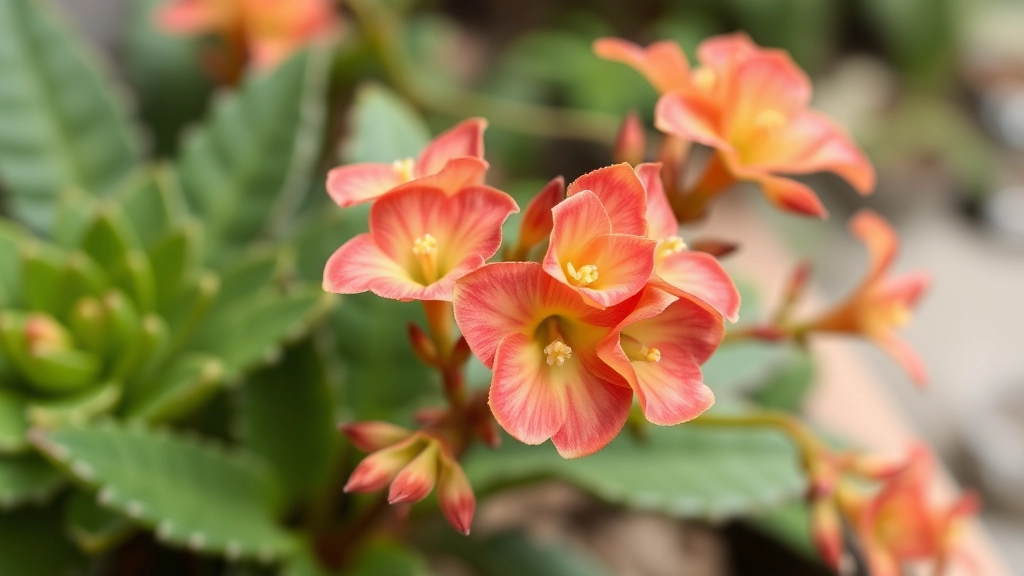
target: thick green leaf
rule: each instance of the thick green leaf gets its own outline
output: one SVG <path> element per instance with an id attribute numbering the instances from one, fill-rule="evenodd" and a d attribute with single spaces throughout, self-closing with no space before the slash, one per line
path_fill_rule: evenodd
<path id="1" fill-rule="evenodd" d="M 126 418 L 155 422 L 169 421 L 186 414 L 206 400 L 223 384 L 224 378 L 223 364 L 219 359 L 205 354 L 188 354 L 178 359 L 170 366 L 150 375 L 148 379 L 144 378 L 128 389 L 122 413 Z"/>
<path id="2" fill-rule="evenodd" d="M 0 219 L 0 293 L 4 294 L 13 302 L 21 292 L 21 280 L 20 247 L 28 236 L 27 232 L 22 230 L 16 223 Z M 0 297 L 0 306 L 5 302 Z"/>
<path id="3" fill-rule="evenodd" d="M 799 466 L 797 451 L 784 437 L 773 431 L 704 428 L 686 424 L 675 427 L 646 427 L 648 439 L 640 444 L 624 433 L 597 454 L 575 460 L 563 460 L 550 445 L 527 446 L 507 438 L 500 449 L 494 451 L 476 450 L 466 462 L 467 472 L 475 488 L 482 491 L 505 484 L 546 477 L 564 480 L 610 502 L 687 518 L 726 518 L 774 507 L 801 496 L 805 488 L 805 479 Z"/>
<path id="4" fill-rule="evenodd" d="M 25 450 L 28 446 L 25 434 L 28 426 L 25 411 L 27 403 L 26 399 L 20 395 L 12 391 L 0 389 L 0 454 L 20 452 Z M 4 358 L 2 352 L 0 352 L 0 359 Z"/>
<path id="5" fill-rule="evenodd" d="M 240 90 L 218 101 L 206 126 L 187 140 L 178 165 L 182 185 L 192 211 L 204 221 L 212 243 L 218 248 L 240 248 L 255 239 L 272 235 L 292 216 L 308 187 L 321 144 L 325 110 L 326 53 L 314 50 L 298 54 L 268 74 L 250 76 Z"/>
<path id="6" fill-rule="evenodd" d="M 611 576 L 611 570 L 597 559 L 580 551 L 533 542 L 523 534 L 516 532 L 505 532 L 486 538 L 443 537 L 431 546 L 433 551 L 454 556 L 462 560 L 472 568 L 475 576 Z"/>
<path id="7" fill-rule="evenodd" d="M 342 160 L 346 163 L 371 162 L 390 162 L 406 158 L 416 158 L 421 150 L 430 140 L 430 132 L 417 112 L 396 94 L 378 84 L 369 84 L 361 87 L 357 93 L 355 103 L 351 110 L 349 119 L 350 131 L 342 146 Z"/>
<path id="8" fill-rule="evenodd" d="M 118 403 L 122 395 L 122 389 L 120 384 L 115 382 L 109 382 L 103 385 L 92 388 L 83 392 L 52 399 L 38 400 L 29 403 L 26 413 L 28 420 L 33 427 L 52 428 L 69 424 L 79 424 L 84 423 L 101 414 L 107 413 Z"/>
<path id="9" fill-rule="evenodd" d="M 716 392 L 730 395 L 751 393 L 764 387 L 781 374 L 799 372 L 801 367 L 806 368 L 809 361 L 806 353 L 794 347 L 776 344 L 750 341 L 733 343 L 722 346 L 702 368 L 705 382 Z"/>
<path id="10" fill-rule="evenodd" d="M 10 210 L 21 220 L 40 230 L 46 230 L 51 222 L 54 201 L 63 187 L 76 185 L 96 194 L 106 194 L 135 167 L 140 157 L 140 145 L 124 111 L 125 106 L 110 88 L 91 51 L 43 0 L 0 0 L 0 124 L 0 175 L 10 196 Z"/>
<path id="11" fill-rule="evenodd" d="M 184 196 L 173 168 L 163 165 L 139 170 L 119 191 L 117 199 L 145 249 L 149 250 L 173 230 L 187 215 Z"/>
<path id="12" fill-rule="evenodd" d="M 85 560 L 69 540 L 61 536 L 63 530 L 61 510 L 58 506 L 52 505 L 45 508 L 25 508 L 9 514 L 0 514 L 0 560 L 2 560 L 3 576 L 66 576 L 83 573 L 87 564 Z"/>
<path id="13" fill-rule="evenodd" d="M 267 460 L 275 469 L 290 499 L 295 502 L 312 495 L 324 487 L 329 480 L 338 440 L 333 413 L 333 398 L 326 371 L 314 342 L 307 339 L 287 350 L 281 362 L 253 374 L 241 390 L 240 415 L 241 436 L 244 445 Z"/>
<path id="14" fill-rule="evenodd" d="M 811 388 L 814 380 L 815 371 L 811 355 L 805 351 L 799 350 L 790 350 L 788 361 L 782 365 L 767 378 L 761 387 L 753 392 L 752 399 L 760 405 L 766 408 L 792 412 L 799 412 L 803 405 L 804 398 Z"/>
<path id="15" fill-rule="evenodd" d="M 106 269 L 112 271 L 126 256 L 130 250 L 139 246 L 139 242 L 132 226 L 119 206 L 112 203 L 103 203 L 96 212 L 95 216 L 86 230 L 81 243 L 82 249 L 98 263 Z"/>
<path id="16" fill-rule="evenodd" d="M 126 515 L 147 528 L 155 529 L 158 537 L 166 543 L 235 558 L 260 558 L 268 561 L 288 555 L 296 548 L 297 540 L 278 525 L 275 518 L 281 495 L 266 465 L 248 454 L 228 451 L 196 440 L 176 436 L 165 430 L 150 430 L 140 427 L 128 428 L 109 423 L 101 426 L 65 428 L 33 438 L 37 446 L 47 457 L 86 487 L 97 490 L 100 504 Z"/>
<path id="17" fill-rule="evenodd" d="M 0 456 L 0 511 L 27 503 L 42 503 L 51 498 L 64 484 L 65 480 L 54 467 L 38 455 L 32 452 L 14 456 Z"/>
<path id="18" fill-rule="evenodd" d="M 81 550 L 89 554 L 98 554 L 120 544 L 136 530 L 136 524 L 124 515 L 99 505 L 94 494 L 76 490 L 67 501 L 65 513 L 65 517 L 68 533 Z"/>
<path id="19" fill-rule="evenodd" d="M 362 549 L 354 561 L 351 568 L 345 572 L 343 576 L 429 576 L 425 561 L 413 550 L 408 547 L 397 543 L 384 540 L 375 540 Z"/>

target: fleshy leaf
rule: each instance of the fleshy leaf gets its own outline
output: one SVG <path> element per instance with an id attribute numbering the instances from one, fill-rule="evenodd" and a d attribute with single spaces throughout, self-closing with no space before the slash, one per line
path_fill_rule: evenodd
<path id="1" fill-rule="evenodd" d="M 31 452 L 19 455 L 0 456 L 0 514 L 3 510 L 29 503 L 41 503 L 50 499 L 66 483 L 62 475 L 48 462 L 36 454 Z"/>
<path id="2" fill-rule="evenodd" d="M 396 94 L 378 84 L 367 84 L 358 90 L 349 118 L 351 129 L 342 146 L 342 160 L 346 163 L 375 162 L 391 162 L 408 158 L 415 159 L 430 140 L 430 132 L 417 112 Z"/>
<path id="3" fill-rule="evenodd" d="M 0 75 L 4 80 L 0 92 L 0 174 L 10 195 L 10 209 L 22 221 L 39 230 L 47 230 L 52 221 L 54 201 L 63 187 L 76 185 L 95 194 L 106 194 L 138 164 L 141 154 L 137 136 L 124 111 L 127 107 L 110 87 L 92 52 L 46 2 L 37 0 L 0 0 Z"/>
<path id="4" fill-rule="evenodd" d="M 25 398 L 11 391 L 0 389 L 0 454 L 21 452 L 27 448 L 28 444 L 25 435 L 28 426 L 25 411 L 27 402 Z M 4 357 L 0 352 L 0 362 Z"/>
<path id="5" fill-rule="evenodd" d="M 136 525 L 124 515 L 99 505 L 94 494 L 76 490 L 67 501 L 65 512 L 65 519 L 68 533 L 81 550 L 89 554 L 96 554 L 109 550 L 121 543 L 136 530 Z"/>
<path id="6" fill-rule="evenodd" d="M 224 371 L 222 362 L 217 358 L 203 354 L 190 354 L 182 357 L 158 374 L 151 376 L 151 380 L 140 381 L 137 385 L 129 389 L 122 413 L 127 418 L 155 422 L 171 420 L 190 411 L 205 400 L 223 384 Z"/>
<path id="7" fill-rule="evenodd" d="M 557 478 L 573 484 L 607 501 L 643 510 L 653 510 L 684 518 L 726 518 L 776 506 L 802 496 L 806 483 L 800 468 L 796 449 L 782 436 L 773 431 L 712 429 L 686 424 L 674 427 L 646 426 L 647 440 L 639 443 L 624 433 L 597 454 L 575 460 L 562 460 L 551 446 L 527 446 L 509 439 L 496 451 L 477 450 L 466 462 L 466 470 L 476 490 L 485 491 L 503 484 L 544 477 Z"/>
<path id="8" fill-rule="evenodd" d="M 63 530 L 63 522 L 60 506 L 52 505 L 45 508 L 25 508 L 9 514 L 0 514 L 0 557 L 3 561 L 3 576 L 55 576 L 81 573 L 87 565 L 86 561 L 70 541 L 58 536 Z"/>
<path id="9" fill-rule="evenodd" d="M 297 540 L 277 524 L 276 515 L 280 502 L 280 493 L 268 469 L 252 456 L 177 436 L 166 430 L 151 430 L 140 427 L 126 428 L 109 423 L 101 426 L 64 428 L 47 434 L 36 434 L 33 439 L 37 447 L 54 463 L 84 486 L 97 491 L 98 502 L 155 531 L 158 538 L 168 544 L 232 558 L 256 558 L 269 561 L 288 555 L 296 548 Z"/>
<path id="10" fill-rule="evenodd" d="M 298 501 L 322 489 L 329 478 L 338 443 L 333 412 L 333 399 L 327 373 L 314 342 L 307 339 L 286 351 L 282 361 L 251 375 L 240 392 L 239 420 L 243 444 L 269 462 L 276 471 L 289 498 Z"/>
<path id="11" fill-rule="evenodd" d="M 472 567 L 475 573 L 491 576 L 610 576 L 613 571 L 595 557 L 589 556 L 580 551 L 534 542 L 525 535 L 517 532 L 504 532 L 485 538 L 471 538 L 444 536 L 429 544 L 433 550 L 458 557 Z"/>
<path id="12" fill-rule="evenodd" d="M 240 89 L 217 102 L 203 129 L 186 140 L 177 168 L 190 208 L 205 224 L 209 239 L 216 250 L 242 247 L 255 239 L 274 234 L 293 214 L 308 188 L 318 155 L 324 122 L 324 96 L 327 58 L 323 51 L 313 50 L 298 54 L 268 74 L 251 75 Z"/>
<path id="13" fill-rule="evenodd" d="M 21 283 L 20 245 L 28 238 L 28 234 L 15 223 L 7 220 L 0 220 L 0 293 L 5 294 L 11 303 L 20 295 Z M 4 302 L 0 297 L 0 305 Z"/>
<path id="14" fill-rule="evenodd" d="M 110 411 L 121 398 L 122 390 L 119 383 L 111 382 L 76 394 L 61 397 L 54 399 L 40 400 L 29 403 L 26 412 L 29 423 L 34 427 L 53 428 L 68 424 L 79 424 L 87 422 L 96 416 Z"/>
<path id="15" fill-rule="evenodd" d="M 172 167 L 161 165 L 154 168 L 147 168 L 136 172 L 118 192 L 117 199 L 139 238 L 143 248 L 148 250 L 173 230 L 186 216 L 185 200 L 175 173 Z"/>
<path id="16" fill-rule="evenodd" d="M 344 572 L 344 576 L 376 576 L 385 574 L 389 576 L 429 576 L 426 562 L 412 549 L 397 543 L 384 540 L 375 540 L 364 547 L 353 561 L 352 566 L 348 571 Z"/>

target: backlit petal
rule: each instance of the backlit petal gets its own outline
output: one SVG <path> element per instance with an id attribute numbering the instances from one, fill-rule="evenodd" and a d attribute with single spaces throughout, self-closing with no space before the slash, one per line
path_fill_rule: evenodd
<path id="1" fill-rule="evenodd" d="M 753 42 L 745 32 L 736 33 L 713 36 L 701 42 L 697 49 L 697 57 L 701 64 L 708 67 L 721 76 L 727 76 L 731 70 L 737 64 L 760 50 Z"/>
<path id="2" fill-rule="evenodd" d="M 330 196 L 335 203 L 344 208 L 365 202 L 371 201 L 399 185 L 401 181 L 398 174 L 392 165 L 375 163 L 361 163 L 334 168 L 328 173 L 326 187 Z"/>
<path id="3" fill-rule="evenodd" d="M 520 245 L 530 247 L 538 245 L 545 241 L 552 232 L 553 224 L 553 216 L 552 211 L 565 197 L 565 186 L 564 179 L 560 176 L 551 180 L 530 202 L 523 215 L 519 241 Z"/>
<path id="4" fill-rule="evenodd" d="M 894 335 L 890 334 L 876 339 L 876 343 L 894 360 L 902 367 L 916 385 L 923 387 L 927 386 L 928 382 L 927 370 L 923 361 L 908 343 Z"/>
<path id="5" fill-rule="evenodd" d="M 566 194 L 570 197 L 585 190 L 592 191 L 601 201 L 611 221 L 612 233 L 645 236 L 647 231 L 646 214 L 646 190 L 631 166 L 625 162 L 595 170 L 581 176 L 568 186 Z"/>
<path id="6" fill-rule="evenodd" d="M 687 250 L 663 256 L 657 259 L 654 273 L 664 284 L 658 286 L 681 297 L 694 297 L 706 303 L 732 322 L 737 322 L 741 302 L 740 293 L 729 275 L 718 260 L 709 254 Z"/>
<path id="7" fill-rule="evenodd" d="M 783 210 L 803 215 L 818 217 L 823 219 L 827 217 L 828 212 L 814 191 L 806 185 L 793 179 L 784 177 L 765 174 L 755 174 L 748 172 L 741 178 L 753 180 L 758 183 L 763 193 L 772 204 Z"/>
<path id="8" fill-rule="evenodd" d="M 563 426 L 567 413 L 567 399 L 566 388 L 572 381 L 585 379 L 588 374 L 578 358 L 570 358 L 563 366 L 550 366 L 545 362 L 544 345 L 523 334 L 515 333 L 503 339 L 497 349 L 494 359 L 492 381 L 489 394 L 489 404 L 496 420 L 513 437 L 526 444 L 539 444 L 550 438 Z"/>
<path id="9" fill-rule="evenodd" d="M 423 291 L 423 286 L 412 279 L 403 267 L 394 261 L 380 249 L 369 234 L 361 234 L 345 243 L 329 259 L 324 269 L 323 287 L 326 291 L 342 294 L 353 294 L 367 291 L 371 291 L 383 297 L 402 300 L 414 299 Z"/>
<path id="10" fill-rule="evenodd" d="M 735 149 L 724 137 L 721 128 L 720 109 L 712 103 L 701 98 L 682 94 L 667 94 L 658 100 L 655 116 L 655 126 L 662 132 L 687 140 L 696 142 L 726 152 L 731 152 Z"/>
<path id="11" fill-rule="evenodd" d="M 635 170 L 645 188 L 647 194 L 646 198 L 647 206 L 646 216 L 648 225 L 647 236 L 655 240 L 661 240 L 679 234 L 679 225 L 669 202 L 661 177 L 662 163 L 645 163 L 636 166 Z"/>
<path id="12" fill-rule="evenodd" d="M 763 113 L 769 113 L 786 122 L 805 109 L 811 97 L 811 84 L 806 74 L 784 52 L 766 50 L 750 56 L 736 66 L 735 74 L 731 79 L 725 105 L 729 116 L 723 119 L 725 131 L 731 142 L 746 141 L 754 133 L 762 128 Z"/>
<path id="13" fill-rule="evenodd" d="M 481 159 L 470 157 L 460 157 L 449 160 L 438 173 L 423 176 L 395 188 L 395 192 L 409 188 L 428 186 L 437 188 L 449 195 L 453 195 L 464 188 L 483 184 L 489 166 L 487 162 Z"/>
<path id="14" fill-rule="evenodd" d="M 689 85 L 689 66 L 686 58 L 678 44 L 670 41 L 655 42 L 646 48 L 618 38 L 602 38 L 595 41 L 593 47 L 595 54 L 602 58 L 627 64 L 640 72 L 660 93 L 684 90 Z"/>
<path id="15" fill-rule="evenodd" d="M 889 223 L 875 212 L 868 210 L 862 210 L 851 219 L 849 227 L 853 235 L 866 245 L 869 258 L 869 272 L 865 277 L 864 284 L 870 284 L 881 278 L 891 265 L 897 253 L 899 244 L 898 237 L 895 231 Z"/>
<path id="16" fill-rule="evenodd" d="M 461 122 L 447 131 L 439 135 L 426 146 L 420 154 L 416 166 L 417 176 L 426 176 L 440 172 L 451 159 L 462 157 L 472 157 L 482 159 L 484 155 L 484 144 L 483 135 L 488 123 L 484 118 L 472 118 Z"/>

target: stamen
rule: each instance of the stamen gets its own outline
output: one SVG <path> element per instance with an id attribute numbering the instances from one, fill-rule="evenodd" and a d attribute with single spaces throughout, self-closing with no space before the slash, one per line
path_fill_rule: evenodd
<path id="1" fill-rule="evenodd" d="M 542 350 L 546 355 L 546 364 L 553 366 L 562 366 L 572 355 L 572 349 L 561 340 L 555 340 Z"/>
<path id="2" fill-rule="evenodd" d="M 574 284 L 581 287 L 589 285 L 598 279 L 598 271 L 596 265 L 584 265 L 578 269 L 574 268 L 572 263 L 568 262 L 566 266 L 567 275 Z"/>
<path id="3" fill-rule="evenodd" d="M 702 67 L 695 70 L 693 77 L 693 81 L 701 90 L 706 92 L 711 90 L 714 86 L 717 80 L 715 72 L 711 68 Z"/>
<path id="4" fill-rule="evenodd" d="M 428 233 L 422 236 L 417 238 L 414 240 L 413 253 L 417 255 L 424 255 L 432 253 L 436 250 L 437 242 L 436 238 Z"/>
<path id="5" fill-rule="evenodd" d="M 759 113 L 755 119 L 755 124 L 759 129 L 772 130 L 782 127 L 787 123 L 787 119 L 785 115 L 777 110 L 771 109 Z"/>
<path id="6" fill-rule="evenodd" d="M 657 249 L 658 254 L 665 256 L 681 252 L 688 247 L 680 236 L 670 236 L 659 241 Z"/>
<path id="7" fill-rule="evenodd" d="M 401 182 L 405 183 L 414 179 L 415 165 L 415 160 L 412 158 L 406 158 L 402 160 L 397 160 L 392 163 L 392 167 Z"/>
<path id="8" fill-rule="evenodd" d="M 662 356 L 661 351 L 657 348 L 650 348 L 628 334 L 622 333 L 620 336 L 620 346 L 630 361 L 635 362 L 656 363 L 660 361 Z"/>
<path id="9" fill-rule="evenodd" d="M 661 353 L 659 349 L 655 348 L 648 348 L 645 346 L 641 348 L 641 353 L 644 357 L 646 362 L 651 363 L 656 363 L 660 361 L 661 357 Z"/>

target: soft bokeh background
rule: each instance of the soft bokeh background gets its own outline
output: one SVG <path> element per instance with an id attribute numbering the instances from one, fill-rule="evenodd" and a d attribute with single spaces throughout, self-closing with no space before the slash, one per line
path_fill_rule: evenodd
<path id="1" fill-rule="evenodd" d="M 839 119 L 862 142 L 880 171 L 880 187 L 874 198 L 860 199 L 834 178 L 815 179 L 834 217 L 824 224 L 763 211 L 794 252 L 814 260 L 820 294 L 826 299 L 839 298 L 862 274 L 863 250 L 845 233 L 844 220 L 860 206 L 872 206 L 893 220 L 904 238 L 899 270 L 929 269 L 936 283 L 906 334 L 930 367 L 933 382 L 927 393 L 913 389 L 898 369 L 878 352 L 864 345 L 863 355 L 915 428 L 933 444 L 963 483 L 981 487 L 988 503 L 984 520 L 1015 572 L 1024 573 L 1024 263 L 1024 25 L 1024 2 L 1007 0 L 570 0 L 437 0 L 412 5 L 412 0 L 390 0 L 389 4 L 412 7 L 407 37 L 419 64 L 407 80 L 442 110 L 430 118 L 439 128 L 451 124 L 460 113 L 492 116 L 488 153 L 511 178 L 508 186 L 532 189 L 555 173 L 574 175 L 609 161 L 607 145 L 599 143 L 627 109 L 637 109 L 649 124 L 656 95 L 637 74 L 622 66 L 598 61 L 588 50 L 593 37 L 615 34 L 643 42 L 664 38 L 677 39 L 690 54 L 699 39 L 715 33 L 746 29 L 758 43 L 786 48 L 816 79 L 816 105 Z M 159 127 L 201 116 L 209 86 L 182 69 L 138 70 L 130 47 L 147 46 L 186 60 L 193 54 L 150 33 L 124 38 L 124 21 L 144 18 L 154 0 L 61 0 L 72 16 L 105 48 L 120 73 L 140 93 L 140 113 L 155 127 L 153 145 L 160 151 L 173 151 L 177 134 Z M 500 108 L 485 98 L 443 102 L 448 91 L 468 88 L 500 97 L 585 110 L 576 128 L 588 138 L 529 134 L 492 115 Z M 187 95 L 170 102 L 160 100 L 159 82 L 174 82 Z M 864 414 L 864 426 L 872 426 L 871 414 Z"/>

